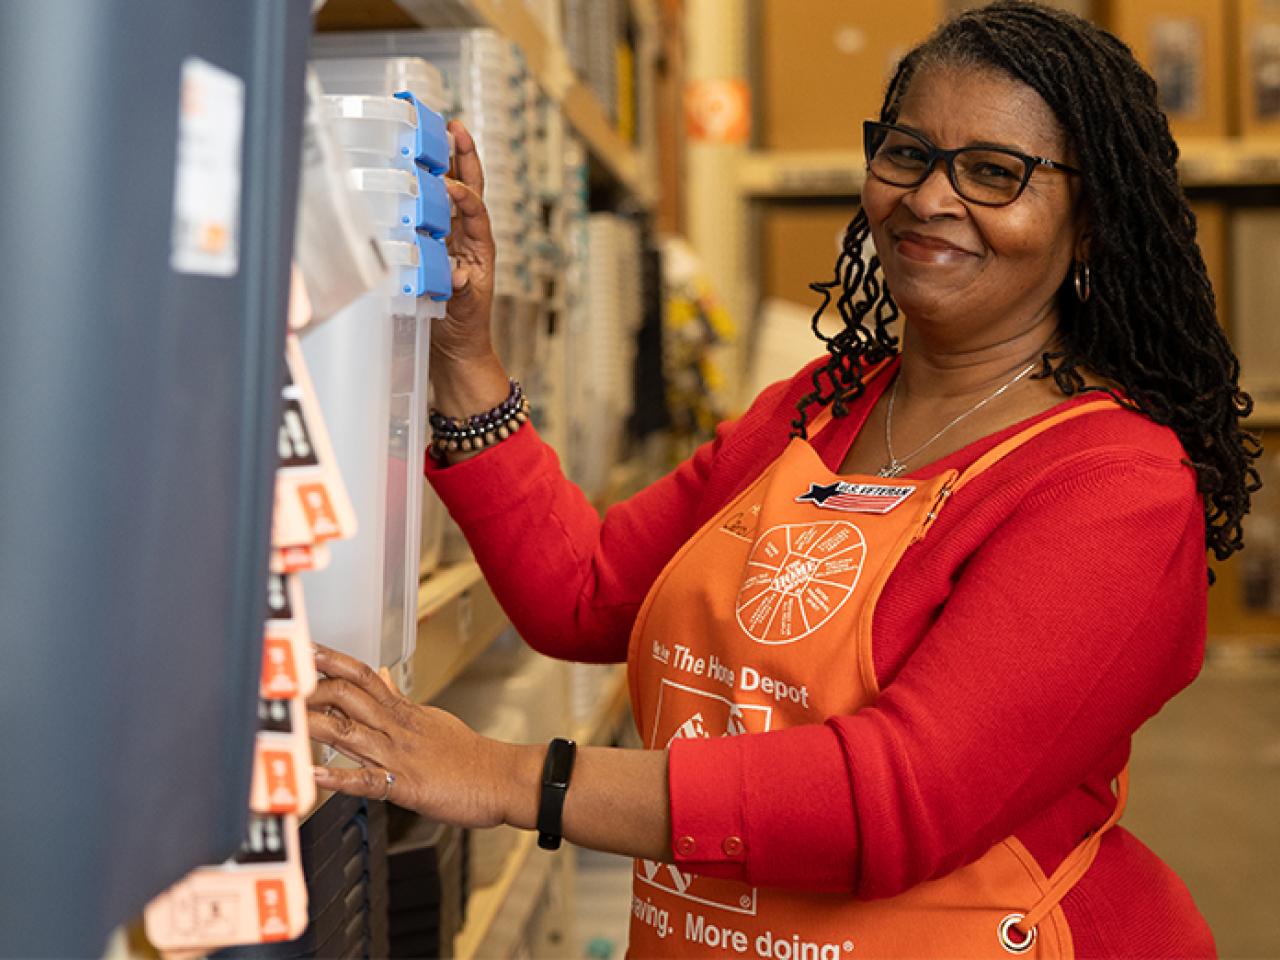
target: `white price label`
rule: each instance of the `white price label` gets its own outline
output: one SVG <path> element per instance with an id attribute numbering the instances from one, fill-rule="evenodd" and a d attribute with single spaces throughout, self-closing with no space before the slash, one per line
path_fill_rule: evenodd
<path id="1" fill-rule="evenodd" d="M 238 222 L 242 177 L 245 83 L 240 77 L 198 58 L 189 57 L 182 63 L 170 265 L 175 272 L 228 277 L 238 272 Z"/>

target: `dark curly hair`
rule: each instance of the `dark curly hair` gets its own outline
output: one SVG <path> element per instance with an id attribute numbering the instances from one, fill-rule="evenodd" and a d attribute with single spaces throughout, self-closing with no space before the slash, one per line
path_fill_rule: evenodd
<path id="1" fill-rule="evenodd" d="M 1082 369 L 1121 387 L 1125 405 L 1175 430 L 1196 473 L 1205 508 L 1206 546 L 1221 561 L 1242 547 L 1241 522 L 1261 481 L 1253 462 L 1261 453 L 1257 437 L 1242 430 L 1240 420 L 1252 411 L 1252 399 L 1238 388 L 1239 364 L 1216 318 L 1214 296 L 1196 240 L 1196 222 L 1177 179 L 1178 150 L 1157 100 L 1155 82 L 1120 40 L 1077 16 L 1025 0 L 1000 0 L 949 21 L 902 59 L 887 89 L 880 120 L 893 123 L 911 79 L 925 67 L 937 65 L 995 69 L 1032 87 L 1048 105 L 1064 130 L 1082 173 L 1084 210 L 1090 223 L 1092 296 L 1081 304 L 1068 274 L 1058 292 L 1060 347 L 1043 355 L 1038 377 L 1052 377 L 1064 396 L 1111 390 L 1085 385 Z M 792 435 L 805 436 L 809 407 L 830 404 L 836 417 L 846 415 L 848 402 L 863 394 L 862 370 L 896 353 L 898 340 L 888 329 L 899 313 L 883 278 L 879 257 L 863 255 L 870 231 L 866 213 L 860 209 L 846 230 L 832 280 L 810 286 L 824 296 L 811 325 L 831 356 L 813 375 L 813 391 L 800 400 Z M 839 288 L 835 302 L 846 327 L 833 337 L 822 334 L 817 323 Z"/>

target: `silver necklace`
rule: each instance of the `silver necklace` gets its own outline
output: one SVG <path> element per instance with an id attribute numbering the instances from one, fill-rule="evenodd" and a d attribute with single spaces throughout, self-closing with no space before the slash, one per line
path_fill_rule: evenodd
<path id="1" fill-rule="evenodd" d="M 885 424 L 885 442 L 890 461 L 879 469 L 877 476 L 889 478 L 897 477 L 906 471 L 908 462 L 940 438 L 964 419 L 999 397 L 1034 370 L 1038 363 L 1034 360 L 1007 382 L 967 410 L 958 415 L 922 444 L 900 459 L 895 456 L 892 444 L 892 421 L 894 408 L 900 377 L 896 377 L 890 395 Z"/>

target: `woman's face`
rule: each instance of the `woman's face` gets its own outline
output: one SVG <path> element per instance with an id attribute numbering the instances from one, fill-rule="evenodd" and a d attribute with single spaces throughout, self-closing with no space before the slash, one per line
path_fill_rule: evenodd
<path id="1" fill-rule="evenodd" d="M 928 326 L 951 341 L 978 347 L 994 344 L 1046 322 L 1055 323 L 1054 298 L 1082 241 L 1083 227 L 1076 209 L 1080 178 L 1038 165 L 1020 198 L 1005 207 L 988 207 L 968 202 L 956 194 L 940 161 L 921 185 L 908 188 L 893 186 L 868 175 L 862 201 L 890 290 L 910 321 Z M 995 72 L 962 68 L 930 67 L 915 76 L 902 100 L 898 121 L 942 149 L 974 145 L 997 145 L 1072 165 L 1063 133 L 1047 104 L 1029 86 Z"/>

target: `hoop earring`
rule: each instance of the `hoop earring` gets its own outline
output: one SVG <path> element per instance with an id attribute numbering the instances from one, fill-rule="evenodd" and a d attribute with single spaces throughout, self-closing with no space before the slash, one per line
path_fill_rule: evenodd
<path id="1" fill-rule="evenodd" d="M 1074 272 L 1074 286 L 1078 300 L 1083 304 L 1091 298 L 1091 276 L 1089 264 L 1085 261 L 1076 261 Z"/>

